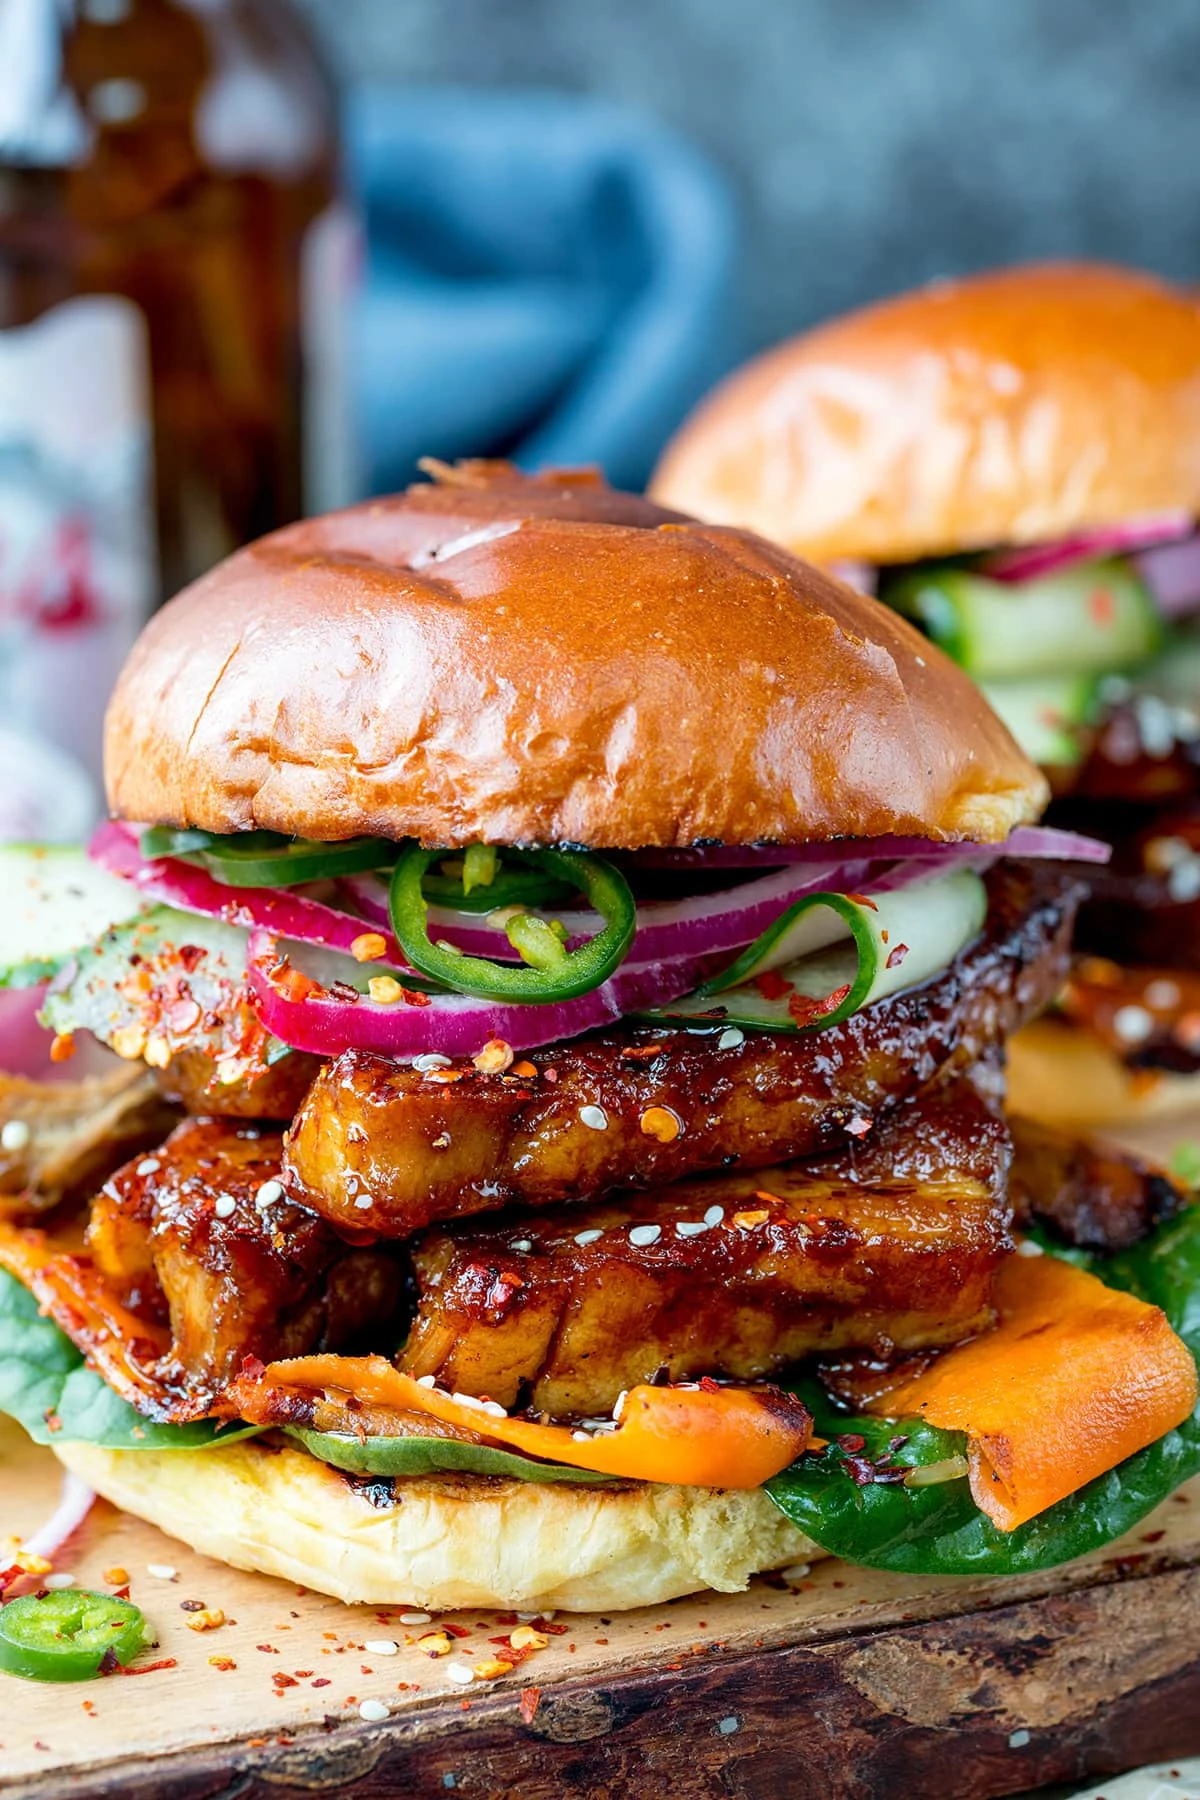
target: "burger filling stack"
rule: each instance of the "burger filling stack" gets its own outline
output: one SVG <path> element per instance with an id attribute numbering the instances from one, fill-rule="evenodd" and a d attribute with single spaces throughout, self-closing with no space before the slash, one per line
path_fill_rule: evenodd
<path id="1" fill-rule="evenodd" d="M 962 670 L 897 613 L 757 538 L 612 492 L 595 477 L 466 463 L 398 497 L 290 528 L 240 553 L 157 615 L 132 655 L 108 711 L 108 820 L 86 850 L 7 850 L 2 962 L 12 1002 L 34 991 L 61 1081 L 12 1077 L 0 1089 L 0 1404 L 96 1490 L 208 1552 L 355 1600 L 630 1607 L 828 1552 L 882 1568 L 1002 1574 L 1056 1563 L 1120 1535 L 1200 1465 L 1194 1349 L 1200 1233 L 1173 1182 L 1127 1159 L 1066 1163 L 1054 1138 L 1013 1137 L 1003 1113 L 1006 1043 L 1061 987 L 1083 865 L 1103 868 L 1104 844 L 1037 823 L 1046 783 Z M 71 1077 L 97 1041 L 115 1055 L 84 1080 Z"/>

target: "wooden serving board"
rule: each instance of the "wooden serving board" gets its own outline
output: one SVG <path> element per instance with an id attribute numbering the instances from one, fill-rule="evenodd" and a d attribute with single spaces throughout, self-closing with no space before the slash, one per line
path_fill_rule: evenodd
<path id="1" fill-rule="evenodd" d="M 808 1800 L 808 1796 L 989 1796 L 1200 1751 L 1200 1480 L 1165 1504 L 1128 1539 L 1066 1568 L 1008 1581 L 910 1579 L 818 1561 L 807 1576 L 757 1581 L 744 1596 L 706 1595 L 628 1615 L 557 1617 L 549 1644 L 502 1679 L 454 1686 L 446 1669 L 492 1658 L 513 1617 L 473 1611 L 447 1616 L 463 1635 L 452 1658 L 431 1661 L 414 1642 L 428 1626 L 401 1624 L 398 1609 L 355 1608 L 214 1563 L 100 1502 L 58 1566 L 100 1590 L 113 1569 L 128 1571 L 132 1596 L 156 1626 L 168 1668 L 76 1686 L 43 1686 L 0 1676 L 0 1788 L 13 1800 L 293 1795 L 400 1796 L 651 1796 Z M 61 1475 L 55 1460 L 8 1425 L 0 1429 L 0 1521 L 4 1533 L 30 1531 L 52 1510 Z M 188 1600 L 225 1611 L 227 1624 L 202 1634 L 188 1629 Z M 362 1701 L 382 1700 L 391 1714 L 383 1724 L 361 1720 Z M 379 1640 L 399 1645 L 393 1656 L 364 1649 Z"/>

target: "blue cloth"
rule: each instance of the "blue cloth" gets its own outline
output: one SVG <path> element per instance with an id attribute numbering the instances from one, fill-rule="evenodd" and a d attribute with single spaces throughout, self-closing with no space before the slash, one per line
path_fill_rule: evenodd
<path id="1" fill-rule="evenodd" d="M 640 114 L 581 96 L 540 91 L 366 88 L 352 97 L 347 121 L 350 170 L 367 226 L 367 277 L 354 320 L 353 374 L 364 486 L 369 493 L 393 490 L 411 480 L 417 456 L 510 455 L 524 465 L 599 463 L 615 485 L 641 487 L 665 438 L 704 391 L 736 358 L 730 300 L 737 236 L 734 203 L 723 178 L 687 144 Z"/>

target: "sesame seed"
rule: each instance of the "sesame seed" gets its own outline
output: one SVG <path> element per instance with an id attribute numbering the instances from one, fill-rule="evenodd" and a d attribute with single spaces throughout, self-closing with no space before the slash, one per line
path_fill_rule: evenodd
<path id="1" fill-rule="evenodd" d="M 430 1052 L 418 1056 L 413 1059 L 412 1066 L 414 1070 L 422 1073 L 451 1066 L 451 1059 L 443 1055 Z"/>
<path id="2" fill-rule="evenodd" d="M 524 1254 L 530 1252 L 532 1248 L 532 1241 L 528 1239 L 518 1239 L 510 1242 L 509 1247 L 511 1251 Z"/>
<path id="3" fill-rule="evenodd" d="M 1008 1740 L 1009 1747 L 1016 1749 L 1022 1748 L 1030 1742 L 1031 1734 L 1027 1728 L 1019 1728 L 1010 1734 Z"/>
<path id="4" fill-rule="evenodd" d="M 601 1229 L 589 1229 L 575 1235 L 574 1241 L 577 1245 L 582 1247 L 592 1244 L 602 1237 L 603 1233 Z"/>
<path id="5" fill-rule="evenodd" d="M 615 1423 L 620 1421 L 628 1396 L 627 1390 L 622 1390 L 618 1395 L 613 1407 L 612 1418 Z M 518 1614 L 518 1618 L 524 1616 Z"/>
<path id="6" fill-rule="evenodd" d="M 174 1566 L 158 1563 L 147 1564 L 147 1574 L 156 1579 L 171 1582 L 178 1580 L 178 1571 Z"/>
<path id="7" fill-rule="evenodd" d="M 661 1226 L 657 1224 L 644 1224 L 632 1228 L 629 1233 L 629 1240 L 632 1245 L 638 1247 L 648 1246 L 656 1241 L 661 1234 Z"/>
<path id="8" fill-rule="evenodd" d="M 359 1705 L 358 1710 L 360 1718 L 367 1722 L 381 1722 L 390 1716 L 388 1706 L 382 1701 L 375 1699 L 366 1699 Z"/>
<path id="9" fill-rule="evenodd" d="M 704 1224 L 708 1227 L 714 1227 L 722 1223 L 725 1215 L 723 1205 L 713 1205 L 706 1212 L 704 1216 Z"/>
<path id="10" fill-rule="evenodd" d="M 217 1196 L 214 1206 L 214 1214 L 221 1219 L 227 1219 L 233 1215 L 237 1208 L 237 1203 L 233 1196 L 224 1193 Z"/>
<path id="11" fill-rule="evenodd" d="M 357 962 L 362 963 L 377 960 L 385 955 L 387 948 L 387 941 L 380 932 L 366 932 L 359 935 L 352 940 L 350 947 L 351 954 Z"/>
<path id="12" fill-rule="evenodd" d="M 1036 1241 L 1029 1239 L 1023 1239 L 1016 1245 L 1016 1254 L 1025 1258 L 1040 1257 L 1043 1253 L 1043 1249 Z"/>
<path id="13" fill-rule="evenodd" d="M 497 1402 L 490 1400 L 482 1401 L 482 1409 L 490 1416 L 503 1419 L 508 1416 L 504 1407 Z"/>
<path id="14" fill-rule="evenodd" d="M 448 1665 L 445 1672 L 449 1680 L 460 1685 L 469 1685 L 475 1679 L 473 1668 L 460 1662 Z"/>
<path id="15" fill-rule="evenodd" d="M 639 1126 L 642 1133 L 664 1144 L 672 1142 L 679 1136 L 682 1129 L 682 1123 L 678 1116 L 670 1109 L 662 1106 L 654 1106 L 647 1109 L 640 1117 Z"/>
<path id="16" fill-rule="evenodd" d="M 705 1222 L 677 1221 L 675 1225 L 676 1235 L 683 1238 L 691 1238 L 704 1232 L 709 1228 Z"/>
<path id="17" fill-rule="evenodd" d="M 580 1108 L 578 1116 L 581 1122 L 590 1129 L 601 1131 L 606 1130 L 608 1125 L 607 1115 L 601 1106 L 588 1104 Z"/>
<path id="18" fill-rule="evenodd" d="M 356 1198 L 354 1203 L 357 1210 L 365 1210 L 371 1209 L 372 1201 L 370 1195 L 364 1195 Z"/>
<path id="19" fill-rule="evenodd" d="M 784 1579 L 790 1581 L 804 1580 L 811 1572 L 811 1564 L 807 1562 L 800 1562 L 784 1568 L 781 1572 Z"/>
<path id="20" fill-rule="evenodd" d="M 394 1640 L 368 1640 L 364 1646 L 365 1651 L 372 1655 L 388 1657 L 398 1654 L 398 1645 Z"/>
<path id="21" fill-rule="evenodd" d="M 396 1004 L 401 998 L 404 991 L 402 985 L 393 977 L 384 975 L 370 978 L 367 984 L 370 999 L 377 1004 L 388 1006 Z"/>
<path id="22" fill-rule="evenodd" d="M 265 1210 L 284 1196 L 284 1189 L 281 1183 L 275 1180 L 268 1180 L 259 1187 L 255 1197 L 255 1206 L 261 1210 Z"/>
<path id="23" fill-rule="evenodd" d="M 143 1160 L 137 1166 L 135 1172 L 138 1177 L 148 1177 L 158 1172 L 161 1164 L 157 1158 L 150 1157 Z"/>
<path id="24" fill-rule="evenodd" d="M 431 1373 L 417 1378 L 417 1384 L 424 1388 L 433 1389 L 436 1385 L 436 1379 Z"/>
<path id="25" fill-rule="evenodd" d="M 579 1443 L 586 1444 L 591 1441 L 591 1436 L 587 1431 L 579 1430 L 573 1430 L 571 1434 L 573 1441 Z"/>
<path id="26" fill-rule="evenodd" d="M 65 1590 L 73 1586 L 76 1578 L 72 1573 L 60 1572 L 46 1575 L 42 1581 L 42 1586 L 49 1591 Z"/>
<path id="27" fill-rule="evenodd" d="M 1151 1035 L 1154 1025 L 1151 1015 L 1145 1008 L 1135 1005 L 1125 1005 L 1118 1008 L 1113 1015 L 1113 1029 L 1124 1042 L 1141 1042 Z"/>
<path id="28" fill-rule="evenodd" d="M 1181 996 L 1180 989 L 1176 983 L 1168 979 L 1158 978 L 1146 985 L 1143 996 L 1148 1006 L 1160 1009 L 1169 1009 L 1179 1004 Z"/>
<path id="29" fill-rule="evenodd" d="M 728 1049 L 740 1046 L 745 1040 L 745 1033 L 737 1027 L 729 1027 L 722 1032 L 717 1041 L 717 1048 L 722 1049 Z"/>
<path id="30" fill-rule="evenodd" d="M 31 1131 L 29 1126 L 24 1120 L 14 1119 L 6 1122 L 0 1132 L 0 1147 L 7 1151 L 19 1151 L 27 1147 L 31 1138 Z"/>
<path id="31" fill-rule="evenodd" d="M 414 1611 L 402 1612 L 399 1616 L 399 1621 L 402 1625 L 413 1626 L 426 1624 L 431 1622 L 432 1616 L 428 1611 Z"/>
<path id="32" fill-rule="evenodd" d="M 455 1402 L 472 1409 L 484 1410 L 484 1402 L 477 1397 L 460 1391 L 451 1391 L 450 1398 Z"/>

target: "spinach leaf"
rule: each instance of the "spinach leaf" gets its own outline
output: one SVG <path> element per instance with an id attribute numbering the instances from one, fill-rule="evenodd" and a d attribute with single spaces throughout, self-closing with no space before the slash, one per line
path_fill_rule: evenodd
<path id="1" fill-rule="evenodd" d="M 1130 1529 L 1200 1469 L 1200 1406 L 1182 1425 L 1011 1533 L 1000 1532 L 974 1504 L 966 1477 L 918 1488 L 876 1483 L 856 1486 L 838 1449 L 801 1460 L 766 1484 L 767 1492 L 786 1517 L 829 1552 L 852 1562 L 909 1573 L 1010 1575 L 1047 1568 L 1103 1546 Z M 1200 1364 L 1200 1206 L 1190 1206 L 1138 1245 L 1113 1257 L 1070 1255 L 1108 1283 L 1160 1307 Z M 965 1434 L 940 1431 L 919 1422 L 887 1422 L 838 1414 L 815 1382 L 801 1390 L 813 1410 L 817 1435 L 861 1434 L 866 1455 L 876 1459 L 895 1437 L 907 1436 L 907 1443 L 892 1454 L 895 1463 L 928 1465 L 965 1452 Z"/>
<path id="2" fill-rule="evenodd" d="M 233 1425 L 220 1429 L 210 1420 L 183 1425 L 157 1424 L 143 1416 L 111 1390 L 98 1374 L 88 1368 L 81 1352 L 50 1319 L 41 1317 L 34 1298 L 14 1277 L 0 1269 L 0 1412 L 13 1417 L 37 1443 L 86 1442 L 113 1449 L 192 1450 L 222 1445 L 255 1434 L 256 1426 Z"/>
<path id="3" fill-rule="evenodd" d="M 315 1457 L 349 1473 L 382 1477 L 409 1477 L 451 1471 L 520 1479 L 539 1484 L 563 1482 L 605 1486 L 612 1478 L 592 1472 L 563 1465 L 535 1462 L 519 1454 L 485 1446 L 434 1437 L 369 1437 L 363 1440 L 346 1435 L 322 1433 L 299 1427 L 285 1427 L 286 1434 L 302 1443 Z"/>

